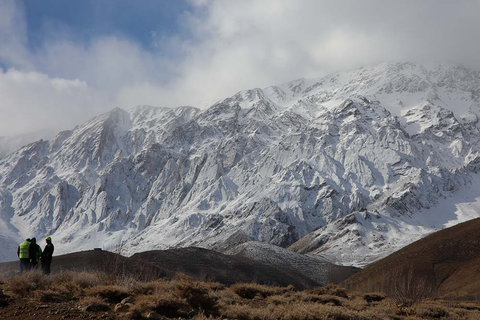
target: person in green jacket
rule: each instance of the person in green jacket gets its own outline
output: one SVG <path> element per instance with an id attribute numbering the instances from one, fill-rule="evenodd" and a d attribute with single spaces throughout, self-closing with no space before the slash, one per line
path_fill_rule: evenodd
<path id="1" fill-rule="evenodd" d="M 20 273 L 30 270 L 30 249 L 31 239 L 27 239 L 19 245 L 17 250 L 17 254 L 20 260 Z"/>

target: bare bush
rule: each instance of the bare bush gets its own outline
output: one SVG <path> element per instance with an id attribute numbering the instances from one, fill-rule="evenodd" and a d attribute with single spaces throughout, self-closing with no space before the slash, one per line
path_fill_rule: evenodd
<path id="1" fill-rule="evenodd" d="M 410 307 L 426 298 L 431 297 L 434 292 L 434 288 L 433 281 L 424 276 L 415 273 L 414 268 L 407 268 L 403 269 L 395 269 L 390 274 L 390 279 L 386 290 L 388 295 L 392 297 L 399 307 Z"/>

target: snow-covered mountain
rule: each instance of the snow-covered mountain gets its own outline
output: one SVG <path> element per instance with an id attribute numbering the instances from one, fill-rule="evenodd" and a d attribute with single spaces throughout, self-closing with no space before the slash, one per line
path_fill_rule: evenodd
<path id="1" fill-rule="evenodd" d="M 14 259 L 18 242 L 25 237 L 52 235 L 59 253 L 101 246 L 106 249 L 121 247 L 126 254 L 147 250 L 190 245 L 228 249 L 226 244 L 249 240 L 265 242 L 324 257 L 341 264 L 363 265 L 387 254 L 430 232 L 480 215 L 480 123 L 480 72 L 457 66 L 425 67 L 407 63 L 381 65 L 311 80 L 298 80 L 278 86 L 244 91 L 217 103 L 205 110 L 191 107 L 161 108 L 142 106 L 127 111 L 115 109 L 69 131 L 60 132 L 53 140 L 35 142 L 0 160 L 0 242 L 6 250 L 0 251 L 0 260 Z"/>

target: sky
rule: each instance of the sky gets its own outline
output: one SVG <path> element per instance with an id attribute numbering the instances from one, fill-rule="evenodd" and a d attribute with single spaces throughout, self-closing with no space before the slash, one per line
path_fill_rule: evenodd
<path id="1" fill-rule="evenodd" d="M 240 90 L 277 84 L 303 77 L 317 77 L 327 73 L 394 61 L 410 61 L 420 63 L 456 63 L 480 69 L 480 0 L 272 0 L 88 0 L 76 1 L 54 0 L 1 0 L 0 8 L 0 136 L 24 134 L 46 129 L 68 129 L 100 113 L 107 112 L 115 107 L 128 108 L 138 105 L 169 106 L 189 105 L 205 107 Z"/>

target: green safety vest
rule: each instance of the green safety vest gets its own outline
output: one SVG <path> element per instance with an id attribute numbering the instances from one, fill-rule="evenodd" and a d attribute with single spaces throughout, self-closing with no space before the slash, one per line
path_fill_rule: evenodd
<path id="1" fill-rule="evenodd" d="M 26 258 L 27 260 L 29 257 L 29 252 L 30 242 L 26 241 L 23 241 L 19 246 L 19 258 L 22 259 Z"/>

